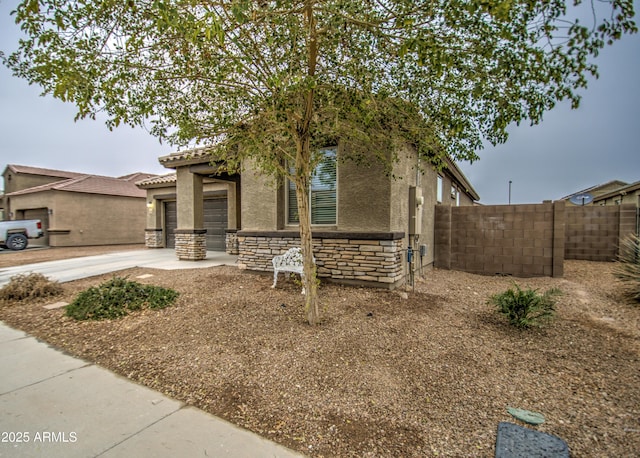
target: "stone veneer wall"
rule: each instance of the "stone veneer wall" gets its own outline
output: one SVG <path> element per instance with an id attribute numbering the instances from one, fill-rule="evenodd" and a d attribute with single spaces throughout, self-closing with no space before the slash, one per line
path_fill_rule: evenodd
<path id="1" fill-rule="evenodd" d="M 190 260 L 194 261 L 198 260 L 202 260 L 206 258 L 206 230 L 194 229 L 196 230 L 175 230 L 175 248 L 178 259 L 183 260 Z"/>
<path id="2" fill-rule="evenodd" d="M 227 230 L 226 234 L 225 243 L 225 250 L 227 254 L 234 255 L 238 255 L 239 253 L 237 230 Z"/>
<path id="3" fill-rule="evenodd" d="M 314 255 L 316 259 L 318 277 L 344 282 L 360 282 L 374 286 L 392 288 L 404 280 L 403 257 L 403 243 L 404 233 L 362 233 L 324 232 L 314 234 Z M 284 253 L 289 248 L 300 245 L 298 233 L 291 231 L 261 232 L 247 231 L 239 231 L 237 235 L 239 250 L 238 267 L 251 270 L 273 271 L 271 261 L 274 256 Z"/>
<path id="4" fill-rule="evenodd" d="M 163 233 L 163 229 L 145 229 L 145 246 L 148 248 L 164 248 Z"/>

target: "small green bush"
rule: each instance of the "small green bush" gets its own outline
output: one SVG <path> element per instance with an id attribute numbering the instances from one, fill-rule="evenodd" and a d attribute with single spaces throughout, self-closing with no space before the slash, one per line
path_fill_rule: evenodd
<path id="1" fill-rule="evenodd" d="M 11 277 L 9 283 L 0 289 L 0 300 L 11 302 L 17 302 L 36 299 L 53 297 L 62 294 L 64 288 L 57 282 L 50 279 L 39 273 L 29 273 L 27 274 L 19 274 Z"/>
<path id="2" fill-rule="evenodd" d="M 489 303 L 494 305 L 499 313 L 507 317 L 508 321 L 513 325 L 520 328 L 528 328 L 534 326 L 540 326 L 542 322 L 551 319 L 555 313 L 555 297 L 561 294 L 560 290 L 553 288 L 541 294 L 536 290 L 529 289 L 523 290 L 515 283 L 515 289 L 509 289 L 502 293 L 490 296 Z"/>
<path id="3" fill-rule="evenodd" d="M 94 320 L 119 318 L 126 315 L 131 311 L 139 310 L 146 307 L 153 309 L 161 309 L 173 304 L 178 295 L 176 291 L 155 286 L 142 284 L 119 277 L 114 278 L 96 287 L 92 287 L 80 293 L 66 308 L 66 315 L 79 320 Z"/>
<path id="4" fill-rule="evenodd" d="M 640 237 L 635 235 L 631 235 L 621 240 L 620 253 L 618 257 L 618 261 L 614 270 L 614 274 L 618 279 L 626 284 L 629 288 L 629 292 L 633 300 L 640 301 Z"/>

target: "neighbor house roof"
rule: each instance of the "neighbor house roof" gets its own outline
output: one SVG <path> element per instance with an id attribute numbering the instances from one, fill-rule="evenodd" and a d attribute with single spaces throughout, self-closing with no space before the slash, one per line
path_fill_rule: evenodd
<path id="1" fill-rule="evenodd" d="M 82 175 L 77 177 L 65 180 L 29 188 L 11 193 L 7 194 L 9 196 L 15 196 L 35 193 L 52 190 L 60 191 L 117 196 L 134 197 L 142 198 L 146 197 L 146 192 L 136 186 L 134 182 L 117 178 L 93 175 Z"/>
<path id="2" fill-rule="evenodd" d="M 13 173 L 37 175 L 53 177 L 66 178 L 74 178 L 87 175 L 85 174 L 79 173 L 52 169 L 28 166 L 13 164 L 8 164 L 5 169 L 4 174 L 8 170 L 12 171 Z"/>
<path id="3" fill-rule="evenodd" d="M 453 177 L 458 181 L 460 185 L 464 187 L 466 192 L 472 197 L 474 201 L 479 201 L 480 197 L 476 190 L 472 186 L 467 178 L 454 161 L 447 156 L 445 159 L 447 165 L 446 169 L 450 172 Z"/>
<path id="4" fill-rule="evenodd" d="M 613 180 L 608 182 L 590 187 L 573 193 L 569 195 L 562 197 L 561 200 L 568 200 L 572 197 L 576 195 L 588 193 L 598 196 L 612 189 L 616 189 L 623 186 L 627 186 L 627 183 L 619 180 Z"/>
<path id="5" fill-rule="evenodd" d="M 610 198 L 617 196 L 622 196 L 630 193 L 636 191 L 640 190 L 640 181 L 636 181 L 636 182 L 619 187 L 613 190 L 606 193 L 600 195 L 595 198 L 594 201 L 604 200 Z"/>
<path id="6" fill-rule="evenodd" d="M 135 183 L 136 183 L 143 180 L 158 176 L 155 174 L 145 173 L 141 172 L 138 172 L 134 173 L 118 177 L 118 179 L 128 181 Z"/>

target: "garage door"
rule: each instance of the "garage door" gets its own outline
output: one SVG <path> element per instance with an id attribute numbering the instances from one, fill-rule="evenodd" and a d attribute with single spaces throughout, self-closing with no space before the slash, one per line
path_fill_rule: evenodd
<path id="1" fill-rule="evenodd" d="M 19 212 L 22 219 L 37 219 L 41 220 L 44 234 L 43 238 L 29 240 L 29 246 L 47 246 L 49 243 L 49 238 L 47 229 L 49 228 L 49 216 L 47 208 L 39 208 L 37 209 L 32 209 L 24 210 Z"/>
<path id="2" fill-rule="evenodd" d="M 204 199 L 204 227 L 207 231 L 206 236 L 207 250 L 214 251 L 225 251 L 225 243 L 227 224 L 227 198 Z M 175 230 L 177 227 L 177 207 L 176 202 L 165 202 L 165 221 L 166 247 L 175 248 Z"/>
<path id="3" fill-rule="evenodd" d="M 225 244 L 227 224 L 227 198 L 217 198 L 215 199 L 206 199 L 204 202 L 204 224 L 206 231 L 207 249 L 211 251 L 225 251 L 226 248 Z"/>
<path id="4" fill-rule="evenodd" d="M 177 227 L 177 206 L 175 201 L 171 202 L 164 202 L 165 222 L 165 246 L 168 248 L 175 248 L 175 231 Z"/>

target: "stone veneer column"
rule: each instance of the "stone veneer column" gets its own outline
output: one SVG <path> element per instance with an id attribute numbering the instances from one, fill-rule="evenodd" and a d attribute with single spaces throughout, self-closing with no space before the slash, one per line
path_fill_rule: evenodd
<path id="1" fill-rule="evenodd" d="M 178 227 L 175 232 L 175 248 L 178 259 L 194 261 L 206 259 L 206 229 L 204 229 L 203 190 L 203 177 L 190 171 L 188 166 L 176 168 L 177 218 Z"/>
<path id="2" fill-rule="evenodd" d="M 226 234 L 225 245 L 225 250 L 227 254 L 234 255 L 239 255 L 239 246 L 238 241 L 237 230 L 227 230 Z"/>
<path id="3" fill-rule="evenodd" d="M 189 230 L 179 229 L 175 231 L 175 248 L 178 259 L 183 260 L 187 260 L 194 261 L 206 259 L 206 230 L 202 229 L 198 230 L 199 229 Z"/>
<path id="4" fill-rule="evenodd" d="M 163 229 L 150 229 L 146 228 L 145 231 L 145 246 L 148 248 L 164 248 L 163 235 Z"/>

